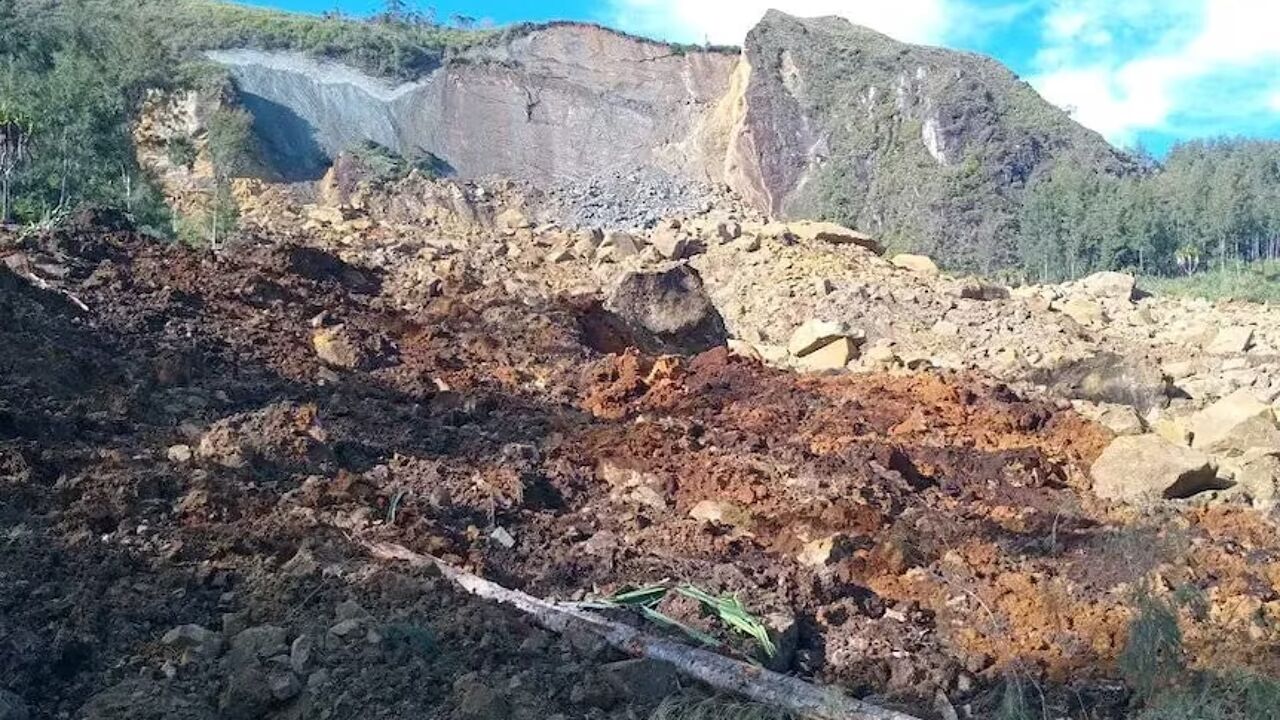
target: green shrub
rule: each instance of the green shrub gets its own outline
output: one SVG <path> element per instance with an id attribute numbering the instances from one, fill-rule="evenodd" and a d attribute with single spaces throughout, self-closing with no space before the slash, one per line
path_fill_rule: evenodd
<path id="1" fill-rule="evenodd" d="M 169 161 L 176 167 L 183 167 L 189 169 L 194 165 L 198 155 L 197 149 L 191 138 L 183 136 L 178 136 L 170 138 L 166 146 L 166 154 Z"/>
<path id="2" fill-rule="evenodd" d="M 1246 674 L 1236 673 L 1223 676 L 1213 676 L 1200 679 L 1191 686 L 1167 692 L 1154 699 L 1137 716 L 1137 720 L 1280 720 L 1280 681 Z"/>
<path id="3" fill-rule="evenodd" d="M 177 54 L 194 57 L 204 50 L 250 47 L 259 49 L 295 51 L 350 64 L 377 75 L 407 79 L 419 77 L 437 66 L 448 53 L 488 40 L 495 31 L 454 28 L 431 22 L 419 16 L 382 17 L 369 21 L 339 16 L 292 13 L 211 0 L 138 0 L 124 4 L 111 0 L 89 0 L 99 12 L 147 27 L 164 28 L 163 41 Z"/>
<path id="4" fill-rule="evenodd" d="M 364 165 L 375 182 L 388 183 L 403 179 L 415 170 L 428 177 L 435 178 L 447 176 L 452 170 L 447 163 L 432 153 L 420 150 L 410 157 L 406 158 L 387 147 L 372 141 L 366 141 L 347 151 Z"/>
<path id="5" fill-rule="evenodd" d="M 1176 612 L 1167 602 L 1153 596 L 1145 590 L 1140 590 L 1137 597 L 1137 613 L 1130 625 L 1125 644 L 1118 660 L 1120 670 L 1128 684 L 1143 698 L 1150 698 L 1180 676 L 1185 669 L 1181 632 Z"/>

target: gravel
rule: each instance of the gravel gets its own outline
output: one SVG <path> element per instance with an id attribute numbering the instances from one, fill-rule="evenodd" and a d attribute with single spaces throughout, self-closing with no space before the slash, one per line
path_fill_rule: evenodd
<path id="1" fill-rule="evenodd" d="M 638 167 L 601 174 L 580 181 L 557 181 L 530 194 L 539 196 L 539 219 L 545 222 L 554 222 L 566 228 L 599 228 L 609 230 L 641 230 L 654 228 L 664 218 L 684 215 L 705 210 L 712 205 L 719 192 L 714 185 L 678 178 L 653 167 Z"/>

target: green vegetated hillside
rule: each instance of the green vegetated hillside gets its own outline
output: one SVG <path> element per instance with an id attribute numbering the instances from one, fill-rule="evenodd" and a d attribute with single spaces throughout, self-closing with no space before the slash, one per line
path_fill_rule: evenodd
<path id="1" fill-rule="evenodd" d="M 787 200 L 784 207 L 794 214 L 823 216 L 879 234 L 893 246 L 930 253 L 954 266 L 990 270 L 1016 264 L 1019 213 L 1026 187 L 1055 163 L 1071 164 L 1093 174 L 1124 175 L 1136 171 L 1136 163 L 1047 102 L 998 62 L 975 54 L 905 44 L 838 18 L 801 19 L 774 12 L 748 36 L 747 49 L 755 73 L 773 81 L 772 92 L 794 95 L 816 143 L 817 169 Z"/>
<path id="2" fill-rule="evenodd" d="M 793 100 L 795 121 L 778 134 L 796 139 L 792 163 L 812 166 L 806 177 L 790 186 L 780 208 L 794 215 L 824 217 L 880 235 L 891 248 L 929 253 L 951 268 L 1044 281 L 1068 279 L 1106 268 L 1173 276 L 1225 267 L 1236 261 L 1275 258 L 1280 252 L 1280 142 L 1238 139 L 1189 142 L 1177 147 L 1163 163 L 1116 149 L 1044 99 L 997 61 L 975 54 L 905 44 L 838 18 L 801 19 L 773 12 L 749 35 L 746 50 L 753 67 L 752 100 L 770 107 Z"/>
<path id="3" fill-rule="evenodd" d="M 250 48 L 297 51 L 343 62 L 375 75 L 408 79 L 417 77 L 438 66 L 447 53 L 476 44 L 492 36 L 496 31 L 446 25 L 430 15 L 410 10 L 407 2 L 388 2 L 385 11 L 367 22 L 334 14 L 316 15 L 284 12 L 208 0 L 133 0 L 129 2 L 90 0 L 104 12 L 141 26 L 167 29 L 163 39 L 176 53 L 188 53 L 206 49 Z M 452 21 L 465 26 L 473 22 L 460 16 Z"/>
<path id="4" fill-rule="evenodd" d="M 415 77 L 438 65 L 449 52 L 488 39 L 493 32 L 452 27 L 403 9 L 403 3 L 388 3 L 388 11 L 369 20 L 278 12 L 207 0 L 0 0 L 0 128 L 0 139 L 13 149 L 3 154 L 1 220 L 41 221 L 85 203 L 114 206 L 132 212 L 144 223 L 164 232 L 170 226 L 167 209 L 136 162 L 130 129 L 148 89 L 171 89 L 225 81 L 219 69 L 205 62 L 199 53 L 205 49 L 241 47 L 296 51 L 347 63 L 382 76 Z"/>

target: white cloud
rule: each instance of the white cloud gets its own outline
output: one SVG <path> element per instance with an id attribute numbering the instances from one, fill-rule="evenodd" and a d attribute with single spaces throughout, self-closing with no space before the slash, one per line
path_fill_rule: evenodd
<path id="1" fill-rule="evenodd" d="M 625 30 L 651 36 L 686 42 L 741 45 L 749 30 L 772 8 L 803 17 L 838 15 L 904 41 L 927 43 L 940 41 L 947 30 L 947 0 L 777 0 L 609 0 L 611 23 Z"/>
<path id="2" fill-rule="evenodd" d="M 1280 114 L 1280 90 L 1276 90 L 1270 97 L 1268 103 L 1269 108 Z"/>
<path id="3" fill-rule="evenodd" d="M 1169 129 L 1180 113 L 1198 109 L 1194 105 L 1205 100 L 1189 90 L 1207 79 L 1257 72 L 1257 83 L 1269 83 L 1275 76 L 1274 63 L 1280 59 L 1280 46 L 1273 29 L 1280 25 L 1280 3 L 1260 3 L 1255 0 L 1134 0 L 1117 4 L 1107 0 L 1060 0 L 1046 15 L 1041 34 L 1045 43 L 1037 57 L 1038 74 L 1030 80 L 1048 100 L 1073 110 L 1076 118 L 1114 141 L 1127 144 L 1140 130 Z M 1106 34 L 1107 43 L 1092 42 Z M 1224 105 L 1222 111 L 1229 114 L 1234 109 Z"/>

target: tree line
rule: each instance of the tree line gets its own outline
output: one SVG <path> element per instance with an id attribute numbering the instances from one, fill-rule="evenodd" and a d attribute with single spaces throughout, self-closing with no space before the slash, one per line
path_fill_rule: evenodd
<path id="1" fill-rule="evenodd" d="M 1142 172 L 1122 177 L 1089 172 L 1070 164 L 1060 164 L 1028 186 L 1018 221 L 1018 251 L 1022 273 L 1037 281 L 1060 281 L 1104 269 L 1127 270 L 1142 274 L 1171 275 L 1228 267 L 1237 263 L 1280 258 L 1280 142 L 1248 139 L 1219 139 L 1188 142 L 1175 146 L 1162 164 L 1146 158 Z"/>

